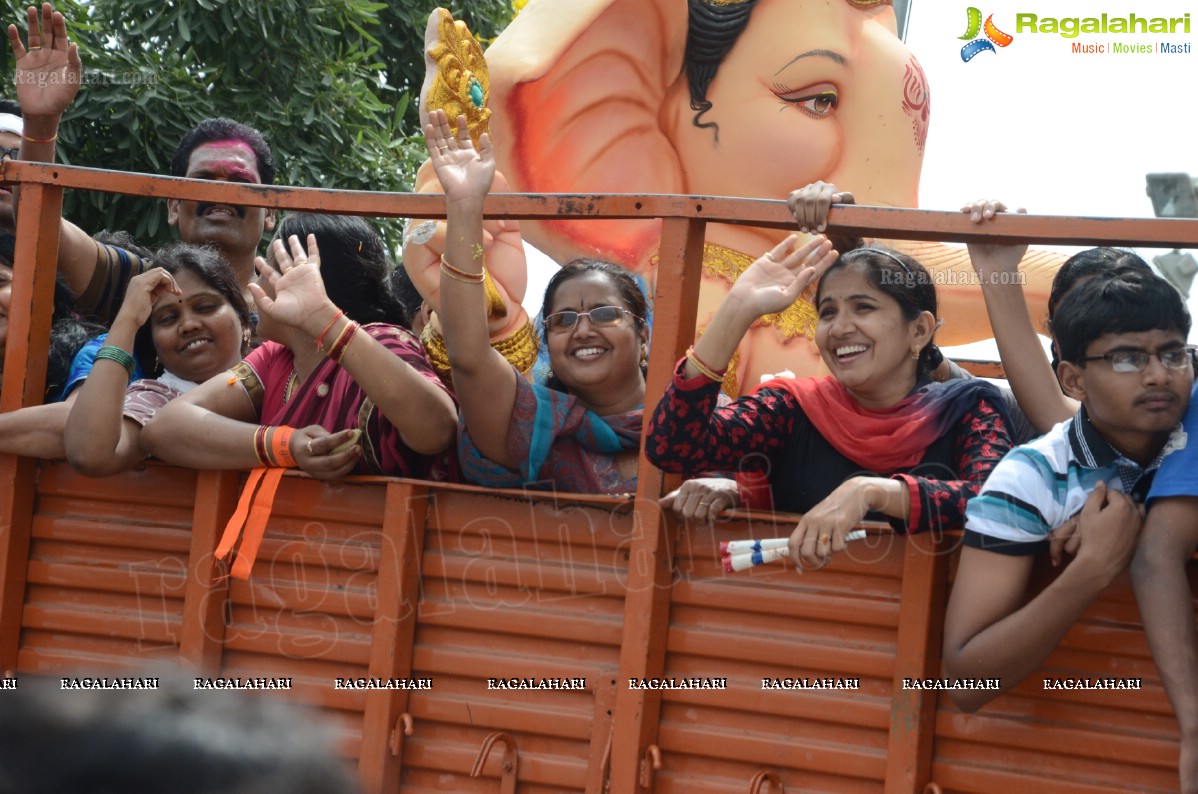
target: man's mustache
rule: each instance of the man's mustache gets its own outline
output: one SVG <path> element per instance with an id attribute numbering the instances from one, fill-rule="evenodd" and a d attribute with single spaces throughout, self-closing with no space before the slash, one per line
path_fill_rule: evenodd
<path id="1" fill-rule="evenodd" d="M 197 214 L 202 216 L 206 214 L 208 210 L 214 207 L 227 207 L 234 211 L 240 218 L 245 218 L 247 210 L 244 206 L 216 203 L 199 203 L 197 206 Z"/>

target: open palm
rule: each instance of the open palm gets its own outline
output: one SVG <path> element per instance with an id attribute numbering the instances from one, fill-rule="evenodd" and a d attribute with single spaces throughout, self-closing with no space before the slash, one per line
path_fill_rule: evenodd
<path id="1" fill-rule="evenodd" d="M 458 135 L 455 136 L 445 112 L 441 110 L 435 110 L 430 115 L 430 123 L 425 126 L 426 142 L 431 162 L 448 201 L 485 197 L 490 189 L 495 173 L 495 163 L 489 136 L 485 133 L 481 136 L 478 149 L 473 145 L 464 116 L 458 116 Z"/>

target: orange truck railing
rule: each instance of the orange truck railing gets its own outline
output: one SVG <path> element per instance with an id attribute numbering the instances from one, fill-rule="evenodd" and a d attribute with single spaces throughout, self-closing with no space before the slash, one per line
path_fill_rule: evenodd
<path id="1" fill-rule="evenodd" d="M 225 581 L 211 555 L 242 483 L 240 472 L 196 472 L 156 465 L 98 481 L 79 476 L 66 465 L 0 457 L 0 672 L 32 675 L 101 673 L 181 659 L 200 675 L 291 677 L 293 696 L 319 706 L 333 722 L 367 792 L 426 791 L 737 792 L 818 791 L 1176 791 L 1177 728 L 1148 652 L 1126 576 L 1114 583 L 1046 662 L 1044 676 L 1140 677 L 1138 692 L 1045 692 L 1037 676 L 974 715 L 962 714 L 935 692 L 904 687 L 904 678 L 938 677 L 943 616 L 956 537 L 872 535 L 821 571 L 799 577 L 784 567 L 727 575 L 718 564 L 720 540 L 788 534 L 794 517 L 741 513 L 713 527 L 678 526 L 655 502 L 674 481 L 641 459 L 638 492 L 628 498 L 516 492 L 380 478 L 322 483 L 291 472 L 283 481 L 252 579 Z M 0 179 L 21 183 L 13 304 L 0 409 L 11 410 L 41 399 L 62 190 L 70 188 L 376 216 L 437 217 L 444 212 L 440 197 L 228 184 L 5 161 Z M 706 222 L 790 226 L 783 202 L 683 196 L 495 196 L 487 198 L 487 215 L 509 217 L 663 218 L 648 395 L 660 395 L 693 333 Z M 1198 222 L 1009 216 L 987 228 L 988 240 L 1198 247 Z M 836 210 L 836 232 L 893 238 L 968 241 L 980 233 L 961 213 L 847 207 Z M 804 677 L 854 689 L 768 690 L 762 679 Z M 415 681 L 419 689 L 338 689 L 335 681 L 361 678 Z M 657 690 L 630 683 L 665 677 L 727 687 Z M 526 679 L 567 682 L 558 689 L 519 689 Z"/>

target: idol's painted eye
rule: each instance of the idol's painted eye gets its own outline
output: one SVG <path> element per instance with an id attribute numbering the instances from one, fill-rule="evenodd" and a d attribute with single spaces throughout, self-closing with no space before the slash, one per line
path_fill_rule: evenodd
<path id="1" fill-rule="evenodd" d="M 827 83 L 796 89 L 792 89 L 778 83 L 773 83 L 772 89 L 776 96 L 787 106 L 793 106 L 813 118 L 820 119 L 828 117 L 838 107 L 839 101 L 838 89 Z"/>

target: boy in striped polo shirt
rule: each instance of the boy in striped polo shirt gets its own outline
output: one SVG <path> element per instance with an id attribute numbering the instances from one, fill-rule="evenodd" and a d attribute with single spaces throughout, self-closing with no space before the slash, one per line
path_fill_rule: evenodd
<path id="1" fill-rule="evenodd" d="M 972 711 L 1037 670 L 1077 619 L 1133 558 L 1142 521 L 1142 503 L 1162 458 L 1186 444 L 1179 422 L 1189 402 L 1194 376 L 1187 340 L 1191 317 L 1176 290 L 1162 279 L 1139 273 L 1124 273 L 1111 278 L 1096 277 L 1074 288 L 1061 302 L 1052 325 L 1061 360 L 1057 373 L 1064 392 L 1082 403 L 1076 415 L 1042 437 L 1011 451 L 991 474 L 978 496 L 967 505 L 965 538 L 945 623 L 944 666 L 949 677 L 1001 679 L 1001 690 L 962 690 L 950 692 L 959 707 Z M 1068 523 L 1072 530 L 1064 549 L 1077 554 L 1052 583 L 1028 602 L 1025 598 L 1035 555 L 1049 548 L 1050 533 Z"/>

